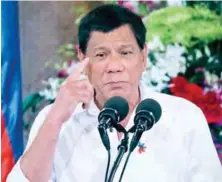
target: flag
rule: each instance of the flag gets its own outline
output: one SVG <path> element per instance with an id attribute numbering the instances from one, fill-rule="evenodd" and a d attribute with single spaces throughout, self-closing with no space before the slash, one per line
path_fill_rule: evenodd
<path id="1" fill-rule="evenodd" d="M 20 60 L 19 36 L 18 11 L 18 2 L 6 1 L 1 1 L 1 26 L 2 30 L 1 35 L 1 84 L 1 181 L 5 182 L 8 174 L 22 153 L 23 151 L 22 119 L 21 86 Z"/>

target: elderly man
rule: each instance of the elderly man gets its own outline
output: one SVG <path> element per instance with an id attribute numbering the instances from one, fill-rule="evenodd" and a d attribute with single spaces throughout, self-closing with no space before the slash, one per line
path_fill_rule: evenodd
<path id="1" fill-rule="evenodd" d="M 80 23 L 78 36 L 80 48 L 79 57 L 81 64 L 67 79 L 60 89 L 55 101 L 52 105 L 48 106 L 39 113 L 32 127 L 27 146 L 25 151 L 9 175 L 7 181 L 12 182 L 16 181 L 21 182 L 44 182 L 48 181 L 65 182 L 103 182 L 107 163 L 107 153 L 102 143 L 98 130 L 98 115 L 104 104 L 108 99 L 114 96 L 121 96 L 129 102 L 129 112 L 127 116 L 120 124 L 127 130 L 132 126 L 136 107 L 143 99 L 152 98 L 159 102 L 162 109 L 162 115 L 158 123 L 151 130 L 144 132 L 139 144 L 143 146 L 143 150 L 138 146 L 132 154 L 123 177 L 123 181 L 130 182 L 138 181 L 143 182 L 222 182 L 222 169 L 213 144 L 205 117 L 199 108 L 185 99 L 153 92 L 141 83 L 141 76 L 146 67 L 147 61 L 147 50 L 145 44 L 145 38 L 146 30 L 139 16 L 124 8 L 116 5 L 104 5 L 93 10 L 84 17 Z M 112 164 L 117 153 L 117 147 L 122 137 L 117 131 L 108 131 L 111 145 Z M 123 167 L 123 161 L 117 171 L 114 180 L 118 182 Z M 87 73 L 88 79 L 80 79 L 81 72 Z M 132 139 L 132 134 L 128 135 Z M 123 160 L 127 160 L 124 155 Z"/>

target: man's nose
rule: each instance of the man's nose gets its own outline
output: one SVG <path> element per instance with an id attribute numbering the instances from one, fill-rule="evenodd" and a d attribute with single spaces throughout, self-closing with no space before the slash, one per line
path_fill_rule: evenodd
<path id="1" fill-rule="evenodd" d="M 109 58 L 107 67 L 107 71 L 108 73 L 121 72 L 124 70 L 124 65 L 122 60 L 120 56 L 121 55 L 119 55 L 115 53 L 116 54 L 112 54 Z"/>

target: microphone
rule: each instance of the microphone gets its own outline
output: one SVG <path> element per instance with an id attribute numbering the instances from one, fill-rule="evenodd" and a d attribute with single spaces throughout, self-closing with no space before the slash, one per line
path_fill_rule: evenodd
<path id="1" fill-rule="evenodd" d="M 135 132 L 132 138 L 129 151 L 131 152 L 134 150 L 138 143 L 144 131 L 146 131 L 152 128 L 155 123 L 160 119 L 162 112 L 162 110 L 160 104 L 156 101 L 152 99 L 145 99 L 139 104 L 136 110 L 136 114 L 134 120 L 135 125 L 130 130 L 130 132 Z"/>
<path id="2" fill-rule="evenodd" d="M 110 143 L 106 129 L 113 127 L 114 127 L 120 132 L 125 132 L 125 129 L 118 124 L 121 121 L 126 117 L 129 111 L 129 107 L 128 103 L 124 98 L 117 96 L 115 96 L 106 101 L 101 112 L 100 113 L 98 117 L 99 124 L 98 129 L 103 143 L 107 151 L 110 150 Z"/>

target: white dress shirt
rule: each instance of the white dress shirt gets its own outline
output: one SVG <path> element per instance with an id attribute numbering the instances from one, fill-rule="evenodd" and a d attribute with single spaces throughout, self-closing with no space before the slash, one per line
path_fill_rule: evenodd
<path id="1" fill-rule="evenodd" d="M 154 99 L 160 103 L 162 110 L 162 115 L 159 121 L 148 131 L 143 134 L 140 142 L 144 144 L 145 150 L 140 153 L 138 145 L 131 155 L 122 180 L 124 182 L 222 182 L 222 168 L 213 143 L 207 122 L 201 110 L 196 106 L 187 100 L 177 97 L 152 91 L 144 85 L 140 83 L 140 90 L 141 100 L 148 98 Z M 107 162 L 107 153 L 101 141 L 99 133 L 97 128 L 98 124 L 97 118 L 100 111 L 92 100 L 88 110 L 83 110 L 80 104 L 68 121 L 63 124 L 56 148 L 51 178 L 49 181 L 58 182 L 103 182 L 105 174 Z M 29 148 L 51 107 L 48 106 L 40 112 L 35 121 L 31 130 L 26 150 Z M 28 181 L 20 167 L 20 162 L 18 161 L 9 175 L 7 181 L 10 182 L 26 182 Z M 117 147 L 120 142 L 117 137 L 117 133 L 114 129 L 112 132 L 108 131 L 111 145 L 111 168 L 118 152 Z M 118 182 L 127 154 L 125 154 L 115 176 L 114 181 Z M 133 120 L 135 113 L 134 111 L 126 127 L 127 131 L 134 124 Z M 131 133 L 129 142 L 132 137 Z"/>

